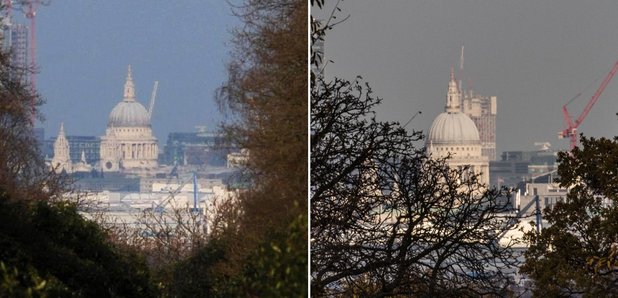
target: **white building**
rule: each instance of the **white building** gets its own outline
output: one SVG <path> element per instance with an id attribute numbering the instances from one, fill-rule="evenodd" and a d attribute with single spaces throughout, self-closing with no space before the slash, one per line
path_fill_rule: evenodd
<path id="1" fill-rule="evenodd" d="M 469 166 L 474 173 L 481 174 L 480 183 L 489 184 L 489 166 L 488 157 L 482 154 L 482 144 L 479 136 L 479 132 L 474 122 L 469 116 L 462 112 L 461 103 L 461 95 L 452 69 L 446 100 L 445 112 L 438 115 L 434 120 L 430 129 L 426 145 L 428 153 L 435 158 L 440 158 L 445 157 L 451 154 L 451 158 L 447 161 L 450 167 L 455 168 Z"/>
<path id="2" fill-rule="evenodd" d="M 101 137 L 100 159 L 101 167 L 104 171 L 137 170 L 147 170 L 157 168 L 158 148 L 157 140 L 153 135 L 150 119 L 150 115 L 144 106 L 136 100 L 134 83 L 132 77 L 131 66 L 129 65 L 128 72 L 124 88 L 124 96 L 121 102 L 116 105 L 110 113 L 105 136 Z"/>
<path id="3" fill-rule="evenodd" d="M 54 143 L 54 156 L 51 162 L 51 167 L 55 172 L 60 173 L 64 171 L 67 173 L 72 173 L 72 163 L 70 158 L 69 149 L 69 145 L 68 141 L 65 136 L 64 127 L 63 123 L 61 123 L 60 129 L 57 137 Z"/>
<path id="4" fill-rule="evenodd" d="M 89 172 L 93 170 L 93 167 L 89 164 L 87 163 L 86 158 L 85 151 L 82 150 L 81 153 L 80 161 L 74 164 L 73 165 L 73 172 Z"/>
<path id="5" fill-rule="evenodd" d="M 221 180 L 213 179 L 197 179 L 197 187 L 194 186 L 192 178 L 187 181 L 171 181 L 167 183 L 161 182 L 152 185 L 159 190 L 146 193 L 130 192 L 113 192 L 105 191 L 97 193 L 87 193 L 81 194 L 81 201 L 84 206 L 90 206 L 90 211 L 83 213 L 90 218 L 94 218 L 107 225 L 123 225 L 144 231 L 161 224 L 161 222 L 155 223 L 149 228 L 146 224 L 145 219 L 153 219 L 159 217 L 166 219 L 165 225 L 173 226 L 178 224 L 178 214 L 188 217 L 182 219 L 189 223 L 197 218 L 199 222 L 203 227 L 205 233 L 209 233 L 214 229 L 226 224 L 222 219 L 233 203 L 234 205 L 240 191 L 228 189 Z M 148 212 L 149 216 L 144 217 L 144 211 Z M 196 203 L 197 210 L 193 208 Z"/>

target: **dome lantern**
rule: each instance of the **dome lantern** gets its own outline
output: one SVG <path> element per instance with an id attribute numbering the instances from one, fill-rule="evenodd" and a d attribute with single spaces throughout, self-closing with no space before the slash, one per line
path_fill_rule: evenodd
<path id="1" fill-rule="evenodd" d="M 454 76 L 454 70 L 451 66 L 451 71 L 450 78 L 447 95 L 445 108 L 446 112 L 452 113 L 461 111 L 460 104 L 460 93 L 458 89 L 457 83 Z"/>
<path id="2" fill-rule="evenodd" d="M 124 87 L 124 101 L 135 101 L 135 88 L 132 76 L 132 72 L 131 65 L 128 65 L 128 70 L 126 80 Z"/>
<path id="3" fill-rule="evenodd" d="M 460 99 L 460 95 L 456 80 L 455 80 L 453 68 L 451 68 L 451 72 L 446 101 L 445 111 L 436 117 L 433 122 L 429 131 L 428 144 L 436 145 L 447 144 L 480 144 L 480 139 L 479 132 L 473 120 L 467 115 L 461 112 Z"/>
<path id="4" fill-rule="evenodd" d="M 123 100 L 114 107 L 109 115 L 108 122 L 108 127 L 150 127 L 151 125 L 148 113 L 144 106 L 136 100 L 135 93 L 135 86 L 133 81 L 131 65 L 129 65 L 126 80 L 124 87 L 124 95 Z"/>

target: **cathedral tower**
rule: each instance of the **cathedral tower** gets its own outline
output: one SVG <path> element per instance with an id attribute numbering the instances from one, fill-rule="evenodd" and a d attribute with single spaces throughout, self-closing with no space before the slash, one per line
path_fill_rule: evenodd
<path id="1" fill-rule="evenodd" d="M 63 123 L 61 123 L 60 130 L 56 139 L 54 143 L 54 156 L 52 160 L 51 164 L 54 170 L 58 173 L 64 171 L 69 174 L 72 170 L 72 166 L 70 158 L 69 145 L 68 141 L 65 135 Z"/>

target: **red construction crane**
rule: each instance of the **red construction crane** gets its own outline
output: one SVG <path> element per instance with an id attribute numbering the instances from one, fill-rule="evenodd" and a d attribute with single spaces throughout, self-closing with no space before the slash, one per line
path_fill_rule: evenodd
<path id="1" fill-rule="evenodd" d="M 581 95 L 581 93 L 572 99 L 563 106 L 564 130 L 559 132 L 558 135 L 560 139 L 568 137 L 570 140 L 570 150 L 574 149 L 577 145 L 578 140 L 577 127 L 581 124 L 588 114 L 593 106 L 597 101 L 600 96 L 615 74 L 618 70 L 618 60 L 614 65 L 585 107 L 579 116 L 573 121 L 567 109 L 568 104 Z"/>
<path id="2" fill-rule="evenodd" d="M 36 53 L 36 14 L 37 10 L 40 5 L 49 5 L 51 0 L 20 0 L 19 3 L 21 5 L 21 9 L 27 19 L 28 18 L 30 21 L 30 28 L 29 37 L 29 52 L 28 56 L 30 63 L 29 68 L 33 71 L 30 75 L 30 84 L 33 92 L 36 92 L 36 74 L 37 70 Z"/>

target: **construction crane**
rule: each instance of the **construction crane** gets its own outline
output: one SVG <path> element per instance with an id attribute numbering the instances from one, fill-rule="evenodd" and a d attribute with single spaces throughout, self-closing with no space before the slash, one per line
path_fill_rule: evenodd
<path id="1" fill-rule="evenodd" d="M 193 183 L 193 208 L 189 208 L 191 212 L 202 212 L 201 208 L 198 208 L 198 188 L 197 175 L 194 171 L 190 176 L 184 177 L 180 182 L 178 187 L 170 192 L 168 196 L 160 203 L 155 206 L 154 209 L 157 212 L 163 212 L 165 208 L 176 195 L 181 192 L 184 187 L 191 182 Z"/>
<path id="2" fill-rule="evenodd" d="M 522 207 L 521 204 L 521 194 L 519 190 L 514 194 L 516 194 L 515 201 L 515 205 L 516 215 L 508 218 L 508 220 L 504 223 L 504 227 L 501 232 L 497 235 L 496 239 L 500 239 L 504 237 L 508 232 L 510 230 L 517 227 L 517 224 L 525 222 L 526 218 L 529 218 L 528 213 L 534 204 L 534 207 L 535 227 L 538 234 L 543 230 L 543 224 L 542 209 L 540 203 L 540 199 L 539 195 L 535 195 L 527 204 Z"/>
<path id="3" fill-rule="evenodd" d="M 158 81 L 155 81 L 153 88 L 153 89 L 150 100 L 148 112 L 149 119 L 151 119 L 153 111 L 156 95 L 158 87 Z"/>
<path id="4" fill-rule="evenodd" d="M 570 150 L 574 149 L 577 145 L 578 140 L 577 129 L 586 117 L 606 87 L 612 79 L 615 74 L 618 70 L 618 60 L 612 68 L 596 91 L 583 110 L 577 119 L 573 120 L 568 111 L 567 106 L 582 94 L 580 93 L 569 101 L 563 107 L 564 129 L 557 134 L 560 139 L 565 138 L 570 138 Z"/>
<path id="5" fill-rule="evenodd" d="M 21 9 L 27 19 L 28 18 L 30 20 L 29 45 L 29 51 L 30 67 L 33 72 L 30 76 L 30 81 L 32 90 L 36 92 L 36 73 L 37 69 L 36 54 L 36 15 L 39 5 L 48 5 L 52 0 L 22 0 L 18 2 L 21 6 Z"/>

